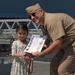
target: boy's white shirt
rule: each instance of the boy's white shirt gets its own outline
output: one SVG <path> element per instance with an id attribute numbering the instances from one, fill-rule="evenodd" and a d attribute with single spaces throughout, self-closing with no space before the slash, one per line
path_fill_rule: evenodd
<path id="1" fill-rule="evenodd" d="M 32 35 L 30 40 L 27 46 L 24 51 L 25 52 L 33 53 L 37 51 L 41 52 L 41 51 L 46 39 L 46 36 L 40 35 Z"/>

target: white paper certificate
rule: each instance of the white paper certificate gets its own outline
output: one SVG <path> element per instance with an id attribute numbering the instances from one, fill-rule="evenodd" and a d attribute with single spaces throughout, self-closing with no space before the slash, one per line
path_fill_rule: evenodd
<path id="1" fill-rule="evenodd" d="M 46 36 L 38 35 L 32 35 L 32 36 L 25 50 L 23 51 L 26 52 L 32 53 L 38 51 L 40 52 L 41 51 L 46 39 Z"/>

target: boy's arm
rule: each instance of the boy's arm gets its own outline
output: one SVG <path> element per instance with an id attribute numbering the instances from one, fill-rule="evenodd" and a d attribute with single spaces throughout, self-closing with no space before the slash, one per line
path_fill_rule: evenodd
<path id="1" fill-rule="evenodd" d="M 26 54 L 27 53 L 15 53 L 11 56 L 16 57 L 20 57 L 24 58 Z"/>

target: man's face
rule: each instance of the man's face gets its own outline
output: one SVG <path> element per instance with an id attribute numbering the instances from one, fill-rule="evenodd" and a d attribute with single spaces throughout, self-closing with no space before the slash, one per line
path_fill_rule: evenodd
<path id="1" fill-rule="evenodd" d="M 31 14 L 30 15 L 29 19 L 30 18 L 35 24 L 39 24 L 43 21 L 41 20 L 43 16 L 43 11 L 41 10 L 38 11 Z"/>

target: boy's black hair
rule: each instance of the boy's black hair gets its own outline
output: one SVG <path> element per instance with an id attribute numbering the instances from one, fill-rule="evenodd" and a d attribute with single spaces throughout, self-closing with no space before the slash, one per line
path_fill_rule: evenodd
<path id="1" fill-rule="evenodd" d="M 27 35 L 28 33 L 28 28 L 26 24 L 19 24 L 18 26 L 17 24 L 16 31 L 17 33 L 20 28 L 26 31 L 27 31 Z"/>

